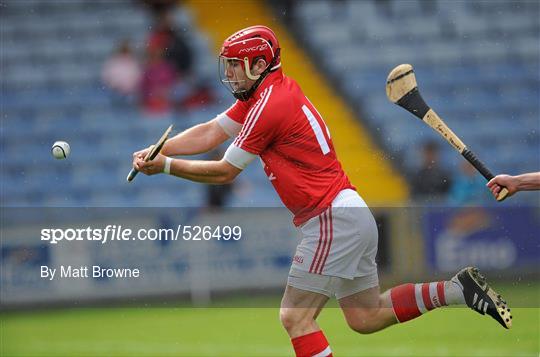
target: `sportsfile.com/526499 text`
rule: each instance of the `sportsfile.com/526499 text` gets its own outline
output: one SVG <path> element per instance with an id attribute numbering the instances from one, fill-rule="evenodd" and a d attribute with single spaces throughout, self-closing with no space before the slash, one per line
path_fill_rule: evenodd
<path id="1" fill-rule="evenodd" d="M 111 241 L 176 241 L 180 240 L 189 241 L 232 240 L 239 241 L 242 237 L 242 228 L 239 226 L 220 225 L 216 226 L 178 225 L 176 229 L 170 228 L 142 228 L 134 230 L 130 228 L 126 228 L 121 225 L 108 225 L 101 228 L 90 227 L 80 228 L 43 228 L 41 231 L 41 240 L 53 244 L 57 244 L 62 241 L 96 241 L 104 244 Z"/>

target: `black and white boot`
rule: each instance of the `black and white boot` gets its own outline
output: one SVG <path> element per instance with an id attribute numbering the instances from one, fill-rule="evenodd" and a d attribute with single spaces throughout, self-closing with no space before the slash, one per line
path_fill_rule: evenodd
<path id="1" fill-rule="evenodd" d="M 475 311 L 483 315 L 488 314 L 503 326 L 508 329 L 512 326 L 512 316 L 506 301 L 487 284 L 485 277 L 480 274 L 477 268 L 473 267 L 467 267 L 458 272 L 451 280 L 462 288 L 466 304 Z"/>

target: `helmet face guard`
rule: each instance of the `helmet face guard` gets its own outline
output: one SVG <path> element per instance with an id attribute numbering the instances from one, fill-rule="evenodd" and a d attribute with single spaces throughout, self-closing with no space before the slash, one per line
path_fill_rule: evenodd
<path id="1" fill-rule="evenodd" d="M 241 59 L 237 58 L 228 58 L 223 56 L 219 56 L 218 67 L 221 83 L 231 92 L 236 99 L 243 101 L 248 101 L 260 84 L 269 73 L 281 67 L 281 62 L 277 65 L 275 64 L 279 55 L 280 49 L 278 49 L 274 57 L 261 74 L 257 75 L 252 74 L 248 58 Z M 237 72 L 233 69 L 237 66 L 242 66 L 242 71 L 247 79 L 243 79 L 238 78 Z M 247 88 L 248 83 L 248 79 L 254 81 L 250 88 Z M 233 77 L 228 77 L 226 73 L 231 73 Z"/>
<path id="2" fill-rule="evenodd" d="M 246 72 L 246 67 L 249 74 L 250 72 L 249 68 L 238 58 L 230 58 L 219 56 L 218 61 L 218 71 L 220 78 L 221 83 L 238 99 L 241 99 L 238 97 L 244 97 L 247 91 L 248 82 L 246 78 L 240 79 L 238 76 L 238 69 L 234 70 L 239 66 L 242 67 L 242 72 Z M 228 73 L 232 74 L 232 78 L 227 75 Z M 246 75 L 248 79 L 250 77 Z"/>
<path id="3" fill-rule="evenodd" d="M 281 67 L 280 52 L 279 45 L 274 33 L 268 28 L 264 26 L 254 26 L 241 30 L 229 37 L 224 43 L 218 61 L 218 68 L 221 81 L 233 95 L 236 98 L 242 101 L 246 101 L 250 98 L 269 72 L 274 71 Z M 264 71 L 260 74 L 252 74 L 253 65 L 260 59 L 266 60 L 267 65 Z"/>

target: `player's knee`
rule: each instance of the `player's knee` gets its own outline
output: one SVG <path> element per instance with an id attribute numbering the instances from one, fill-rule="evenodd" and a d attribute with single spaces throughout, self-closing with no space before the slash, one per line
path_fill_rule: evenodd
<path id="1" fill-rule="evenodd" d="M 306 319 L 302 316 L 301 311 L 303 309 L 285 308 L 280 308 L 280 319 L 281 323 L 286 330 L 290 332 L 291 330 L 301 329 L 303 325 L 307 323 Z"/>
<path id="2" fill-rule="evenodd" d="M 281 308 L 280 311 L 280 319 L 281 323 L 285 329 L 289 331 L 291 329 L 298 323 L 298 319 L 295 315 L 292 309 L 285 308 Z"/>
<path id="3" fill-rule="evenodd" d="M 357 314 L 353 316 L 347 316 L 347 322 L 350 328 L 354 331 L 361 334 L 370 334 L 377 331 L 375 327 L 376 310 L 374 308 L 373 311 L 370 309 Z"/>
<path id="4" fill-rule="evenodd" d="M 378 330 L 366 325 L 361 325 L 359 326 L 355 326 L 355 328 L 353 328 L 354 331 L 360 334 L 367 335 L 367 334 L 371 334 L 377 331 L 379 331 Z"/>
<path id="5" fill-rule="evenodd" d="M 361 334 L 370 334 L 376 332 L 377 330 L 372 327 L 368 321 L 362 320 L 355 320 L 353 321 L 347 321 L 350 328 L 354 331 Z"/>

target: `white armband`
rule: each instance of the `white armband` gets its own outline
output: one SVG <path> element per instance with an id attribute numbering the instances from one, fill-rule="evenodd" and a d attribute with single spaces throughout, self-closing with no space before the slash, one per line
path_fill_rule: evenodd
<path id="1" fill-rule="evenodd" d="M 238 123 L 223 113 L 220 113 L 216 118 L 218 123 L 225 132 L 230 137 L 235 137 L 240 133 L 242 126 L 242 124 Z"/>
<path id="2" fill-rule="evenodd" d="M 172 164 L 173 159 L 169 157 L 166 157 L 165 163 L 163 171 L 166 174 L 170 174 L 171 162 Z"/>
<path id="3" fill-rule="evenodd" d="M 231 144 L 225 153 L 224 158 L 227 162 L 241 170 L 245 169 L 257 156 L 257 155 L 248 152 L 238 147 L 233 144 Z"/>

